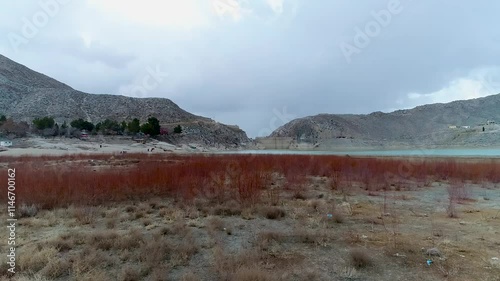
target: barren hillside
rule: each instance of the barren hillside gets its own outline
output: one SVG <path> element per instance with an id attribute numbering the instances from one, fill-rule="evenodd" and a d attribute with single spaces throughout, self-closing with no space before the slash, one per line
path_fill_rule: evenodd
<path id="1" fill-rule="evenodd" d="M 500 144 L 500 135 L 496 124 L 485 125 L 490 121 L 500 121 L 500 95 L 493 95 L 487 97 L 469 100 L 457 101 L 444 104 L 433 104 L 421 106 L 407 110 L 400 110 L 389 113 L 376 112 L 366 115 L 349 115 L 323 114 L 296 119 L 282 126 L 273 132 L 270 136 L 291 137 L 301 142 L 319 143 L 324 146 L 333 146 L 337 145 L 348 146 L 380 146 L 384 145 L 395 146 L 421 145 L 436 146 L 462 145 L 467 146 L 483 146 Z M 449 126 L 458 126 L 455 129 Z"/>
<path id="2" fill-rule="evenodd" d="M 0 55 L 0 113 L 4 114 L 15 119 L 30 122 L 36 117 L 53 116 L 58 123 L 80 118 L 96 123 L 108 118 L 119 121 L 125 120 L 129 121 L 136 117 L 143 122 L 150 116 L 156 116 L 162 124 L 166 124 L 183 122 L 191 134 L 188 137 L 189 141 L 198 141 L 202 142 L 207 140 L 212 144 L 237 144 L 248 141 L 246 133 L 239 129 L 216 122 L 208 118 L 194 115 L 182 109 L 169 99 L 163 98 L 134 98 L 116 95 L 90 94 L 78 91 L 45 75 L 41 74 Z"/>

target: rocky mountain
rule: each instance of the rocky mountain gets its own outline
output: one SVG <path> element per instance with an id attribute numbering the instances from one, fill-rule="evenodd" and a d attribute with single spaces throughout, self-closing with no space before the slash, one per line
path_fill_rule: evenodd
<path id="1" fill-rule="evenodd" d="M 296 119 L 275 130 L 270 136 L 275 137 L 291 137 L 299 143 L 309 143 L 318 145 L 323 148 L 342 147 L 379 147 L 383 146 L 392 147 L 424 146 L 428 147 L 455 146 L 479 146 L 500 145 L 500 133 L 499 126 L 493 121 L 500 122 L 500 94 L 488 96 L 488 97 L 450 102 L 451 103 L 425 105 L 406 110 L 400 110 L 389 113 L 377 112 L 365 115 L 323 114 Z"/>
<path id="2" fill-rule="evenodd" d="M 57 81 L 47 76 L 32 70 L 5 57 L 0 54 L 0 112 L 15 120 L 31 122 L 36 117 L 52 116 L 59 124 L 80 118 L 95 123 L 108 119 L 120 121 L 129 121 L 136 117 L 144 123 L 151 116 L 158 118 L 162 126 L 169 128 L 177 124 L 183 124 L 185 141 L 200 142 L 210 145 L 238 145 L 249 141 L 245 132 L 237 127 L 218 123 L 208 118 L 191 114 L 183 109 L 167 98 L 135 98 L 116 95 L 96 94 L 90 94 L 75 90 L 67 85 Z"/>

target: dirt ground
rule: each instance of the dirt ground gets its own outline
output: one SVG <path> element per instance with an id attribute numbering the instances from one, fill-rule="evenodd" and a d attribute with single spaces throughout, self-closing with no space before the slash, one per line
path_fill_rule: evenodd
<path id="1" fill-rule="evenodd" d="M 298 192 L 278 188 L 284 179 L 277 174 L 269 189 L 263 191 L 260 203 L 243 205 L 231 200 L 219 205 L 199 197 L 190 202 L 177 202 L 171 198 L 152 198 L 146 201 L 131 201 L 95 206 L 73 206 L 51 210 L 38 210 L 24 205 L 17 229 L 17 271 L 12 280 L 244 280 L 369 280 L 500 280 L 500 197 L 499 186 L 491 183 L 467 183 L 459 201 L 450 203 L 449 183 L 444 181 L 420 185 L 410 181 L 390 186 L 389 191 L 365 191 L 361 183 L 347 190 L 340 188 L 332 190 L 327 178 L 310 176 L 306 185 Z M 1 272 L 6 273 L 6 254 L 1 255 Z M 3 230 L 0 239 L 7 241 L 8 232 Z M 7 221 L 7 213 L 2 211 L 0 220 Z M 2 242 L 2 253 L 7 253 L 7 244 Z M 0 209 L 8 209 L 4 203 Z"/>

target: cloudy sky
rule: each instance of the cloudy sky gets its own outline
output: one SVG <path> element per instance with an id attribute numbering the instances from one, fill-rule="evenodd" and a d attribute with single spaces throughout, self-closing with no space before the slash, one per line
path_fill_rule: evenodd
<path id="1" fill-rule="evenodd" d="M 0 53 L 35 70 L 46 74 L 84 92 L 116 94 L 138 97 L 167 97 L 188 111 L 229 124 L 237 124 L 252 137 L 266 135 L 279 126 L 294 118 L 323 113 L 369 113 L 375 111 L 387 112 L 423 104 L 473 98 L 500 92 L 500 32 L 497 24 L 500 1 L 367 0 L 363 1 L 339 0 L 52 0 L 22 1 L 0 0 Z"/>

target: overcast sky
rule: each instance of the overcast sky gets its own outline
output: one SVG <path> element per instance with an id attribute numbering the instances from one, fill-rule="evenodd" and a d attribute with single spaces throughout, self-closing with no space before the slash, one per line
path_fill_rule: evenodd
<path id="1" fill-rule="evenodd" d="M 91 93 L 119 94 L 138 97 L 167 97 L 187 111 L 229 124 L 237 124 L 252 137 L 265 135 L 291 119 L 321 113 L 369 113 L 375 111 L 387 112 L 423 104 L 473 98 L 500 92 L 500 34 L 498 14 L 500 2 L 459 0 L 451 1 L 372 0 L 368 1 L 332 0 L 57 0 L 24 1 L 0 0 L 0 53 L 16 61 L 65 83 L 78 90 Z"/>

